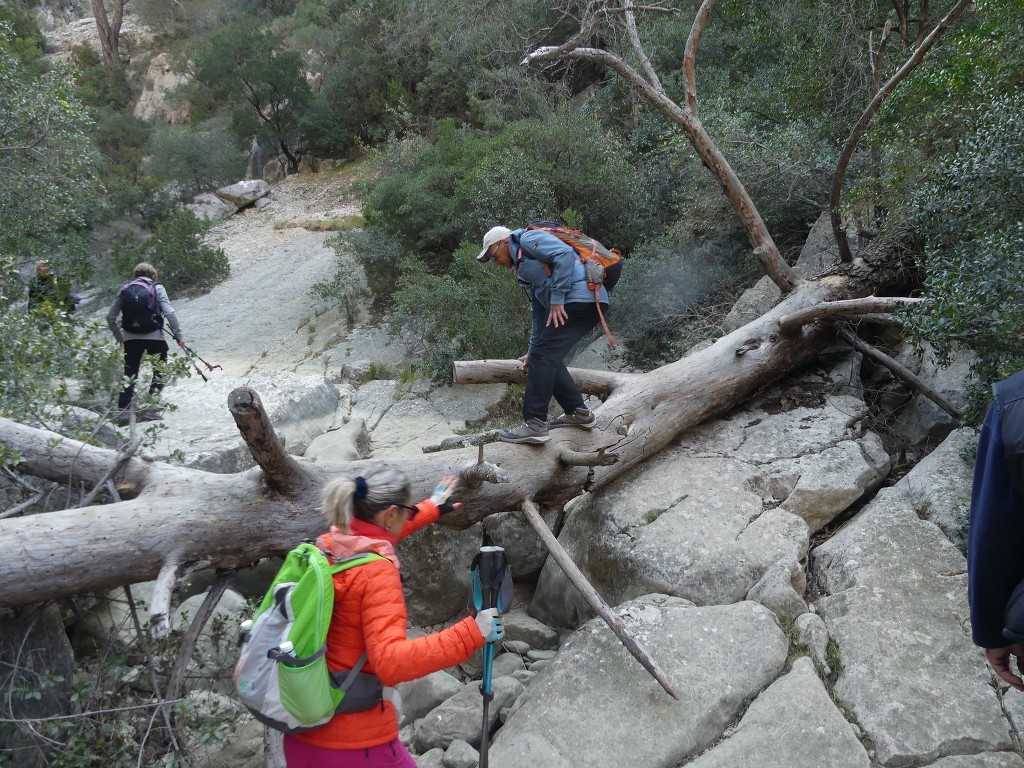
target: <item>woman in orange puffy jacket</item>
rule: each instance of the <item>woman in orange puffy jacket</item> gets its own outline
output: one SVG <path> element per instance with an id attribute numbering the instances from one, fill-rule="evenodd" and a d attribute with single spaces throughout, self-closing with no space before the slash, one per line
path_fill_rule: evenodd
<path id="1" fill-rule="evenodd" d="M 398 717 L 392 687 L 466 661 L 475 651 L 502 634 L 501 618 L 494 609 L 483 610 L 437 633 L 413 639 L 406 638 L 407 614 L 394 544 L 406 536 L 435 521 L 455 506 L 447 502 L 459 479 L 453 473 L 444 475 L 430 498 L 412 507 L 410 482 L 402 472 L 383 466 L 365 470 L 361 477 L 332 480 L 323 490 L 323 508 L 332 526 L 319 540 L 320 545 L 335 561 L 369 551 L 384 557 L 334 575 L 335 601 L 327 642 L 327 664 L 332 673 L 353 669 L 365 651 L 367 658 L 360 677 L 375 681 L 382 690 L 368 709 L 338 713 L 322 727 L 285 737 L 284 748 L 288 768 L 375 768 L 379 766 L 416 767 L 415 761 L 398 738 Z"/>

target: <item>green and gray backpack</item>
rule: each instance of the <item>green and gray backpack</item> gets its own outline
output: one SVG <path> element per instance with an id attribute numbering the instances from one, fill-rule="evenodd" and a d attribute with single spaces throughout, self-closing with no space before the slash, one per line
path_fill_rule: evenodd
<path id="1" fill-rule="evenodd" d="M 240 699 L 258 720 L 275 729 L 287 733 L 299 733 L 326 724 L 337 712 L 350 712 L 368 709 L 391 697 L 377 677 L 360 672 L 368 657 L 365 651 L 352 670 L 330 673 L 326 661 L 326 640 L 332 616 L 334 596 L 333 574 L 383 558 L 375 553 L 365 553 L 334 563 L 313 543 L 303 542 L 288 554 L 253 618 L 242 623 L 239 639 L 240 655 L 235 672 L 235 685 Z"/>

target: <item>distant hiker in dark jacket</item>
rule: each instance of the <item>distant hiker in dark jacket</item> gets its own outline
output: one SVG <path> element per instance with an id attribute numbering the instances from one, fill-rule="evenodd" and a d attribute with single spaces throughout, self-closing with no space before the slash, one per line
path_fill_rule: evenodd
<path id="1" fill-rule="evenodd" d="M 989 408 L 979 438 L 972 492 L 968 544 L 969 597 L 973 642 L 985 649 L 987 659 L 998 676 L 1016 689 L 1024 691 L 1020 670 L 1024 657 L 1024 625 L 1009 626 L 1004 617 L 1011 595 L 1024 578 L 1024 370 L 994 385 L 995 402 Z M 1016 659 L 1018 673 L 1011 668 L 1011 657 Z"/>
<path id="2" fill-rule="evenodd" d="M 77 303 L 75 295 L 71 293 L 64 281 L 57 277 L 49 261 L 41 260 L 36 263 L 35 274 L 28 284 L 28 310 L 41 307 L 44 303 L 48 303 L 52 308 L 71 314 L 75 311 Z"/>
<path id="3" fill-rule="evenodd" d="M 527 381 L 523 406 L 524 424 L 518 428 L 500 431 L 500 440 L 513 443 L 542 444 L 548 442 L 550 428 L 573 427 L 591 430 L 596 424 L 596 417 L 586 406 L 564 363 L 564 358 L 575 344 L 595 328 L 601 319 L 593 291 L 588 287 L 585 267 L 572 247 L 546 231 L 519 229 L 514 231 L 498 225 L 488 231 L 483 238 L 483 248 L 476 258 L 481 263 L 493 260 L 499 266 L 514 270 L 518 281 L 526 287 L 531 301 L 531 330 L 528 353 L 520 359 L 526 369 Z M 548 422 L 548 407 L 553 396 L 565 414 Z M 598 300 L 606 309 L 608 301 L 607 290 L 601 285 Z"/>
<path id="4" fill-rule="evenodd" d="M 163 321 L 167 323 L 173 337 L 181 348 L 185 348 L 185 343 L 177 317 L 164 287 L 159 283 L 156 269 L 150 263 L 142 262 L 134 267 L 134 279 L 122 287 L 107 313 L 107 323 L 118 344 L 124 347 L 124 374 L 130 381 L 119 397 L 118 404 L 121 411 L 119 419 L 122 423 L 127 423 L 127 413 L 134 394 L 134 385 L 145 353 L 159 358 L 159 364 L 155 365 L 153 377 L 149 390 L 151 394 L 159 393 L 163 387 L 162 367 L 168 358 L 169 347 L 164 338 Z M 139 285 L 152 293 L 152 322 L 141 326 L 142 332 L 132 332 L 126 329 L 133 323 L 126 315 L 126 289 L 134 284 Z M 146 409 L 139 414 L 140 420 L 147 421 L 161 419 L 158 409 Z M 154 330 L 145 330 L 154 326 Z"/>

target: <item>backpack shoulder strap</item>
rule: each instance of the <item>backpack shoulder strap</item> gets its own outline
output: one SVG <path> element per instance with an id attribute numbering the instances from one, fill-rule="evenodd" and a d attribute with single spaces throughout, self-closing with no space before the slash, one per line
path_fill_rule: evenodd
<path id="1" fill-rule="evenodd" d="M 376 553 L 370 552 L 355 555 L 336 561 L 332 561 L 329 571 L 332 575 L 342 572 L 349 569 L 363 565 L 376 560 L 385 560 L 388 559 Z M 325 554 L 330 561 L 330 556 L 325 551 Z"/>

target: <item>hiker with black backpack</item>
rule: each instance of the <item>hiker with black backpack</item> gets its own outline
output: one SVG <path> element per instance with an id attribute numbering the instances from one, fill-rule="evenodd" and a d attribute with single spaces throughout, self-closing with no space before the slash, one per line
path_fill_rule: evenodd
<path id="1" fill-rule="evenodd" d="M 316 768 L 350 766 L 415 768 L 417 764 L 398 738 L 399 708 L 394 686 L 464 662 L 486 644 L 503 638 L 503 622 L 497 608 L 483 609 L 436 633 L 407 639 L 407 613 L 395 547 L 397 542 L 461 505 L 448 502 L 459 480 L 455 474 L 444 474 L 431 497 L 411 507 L 411 483 L 399 470 L 380 465 L 363 467 L 360 477 L 334 479 L 323 488 L 322 508 L 331 525 L 329 532 L 318 538 L 317 544 L 335 564 L 370 553 L 380 556 L 333 574 L 334 597 L 326 643 L 326 661 L 332 676 L 344 681 L 361 662 L 362 692 L 349 691 L 342 704 L 352 697 L 362 702 L 354 709 L 341 708 L 327 723 L 309 730 L 288 733 L 283 739 L 287 768 Z"/>
<path id="2" fill-rule="evenodd" d="M 169 347 L 164 338 L 164 321 L 169 326 L 173 337 L 181 348 L 186 347 L 179 322 L 164 287 L 159 283 L 156 269 L 150 263 L 142 262 L 135 266 L 132 279 L 121 287 L 106 316 L 107 323 L 117 342 L 124 350 L 124 374 L 128 381 L 118 400 L 119 413 L 118 422 L 122 425 L 127 424 L 135 385 L 144 353 L 158 358 L 149 390 L 150 394 L 158 394 L 164 386 L 162 368 L 168 357 Z M 147 408 L 137 415 L 140 421 L 153 421 L 162 419 L 159 409 Z"/>
<path id="3" fill-rule="evenodd" d="M 521 358 L 527 377 L 523 403 L 524 424 L 514 429 L 501 430 L 500 440 L 512 443 L 543 444 L 549 441 L 549 429 L 567 427 L 593 429 L 597 418 L 586 405 L 563 360 L 573 346 L 604 321 L 608 305 L 608 284 L 603 270 L 596 278 L 592 273 L 584 250 L 569 244 L 587 236 L 551 222 L 540 222 L 514 231 L 502 226 L 493 227 L 484 236 L 482 249 L 475 260 L 482 263 L 492 261 L 498 266 L 513 270 L 519 283 L 525 286 L 531 302 L 531 326 L 528 352 Z M 548 408 L 553 396 L 565 413 L 548 422 Z M 591 243 L 604 247 L 587 237 Z"/>

